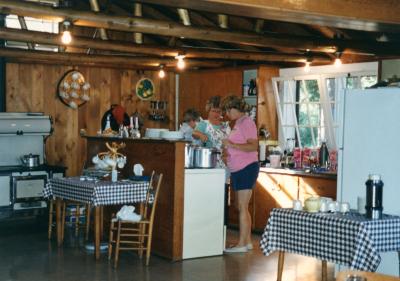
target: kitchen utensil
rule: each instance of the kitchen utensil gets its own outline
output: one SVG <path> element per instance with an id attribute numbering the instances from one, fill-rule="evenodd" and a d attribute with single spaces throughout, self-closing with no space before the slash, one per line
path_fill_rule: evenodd
<path id="1" fill-rule="evenodd" d="M 188 143 L 186 144 L 185 145 L 185 168 L 193 168 L 194 162 L 194 147 L 196 147 Z"/>
<path id="2" fill-rule="evenodd" d="M 196 147 L 194 148 L 193 167 L 196 168 L 215 168 L 217 164 L 218 156 L 221 153 L 216 149 L 212 148 L 200 147 Z"/>
<path id="3" fill-rule="evenodd" d="M 366 212 L 365 205 L 366 207 L 366 198 L 361 196 L 358 196 L 357 199 L 357 208 L 359 213 L 361 214 L 365 214 Z"/>
<path id="4" fill-rule="evenodd" d="M 25 155 L 21 156 L 21 160 L 23 165 L 30 168 L 39 166 L 40 162 L 39 157 L 39 155 L 33 154 L 30 153 L 29 155 Z"/>

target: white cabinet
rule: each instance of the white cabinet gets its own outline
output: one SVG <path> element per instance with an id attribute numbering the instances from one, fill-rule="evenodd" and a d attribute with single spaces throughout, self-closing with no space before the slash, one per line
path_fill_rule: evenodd
<path id="1" fill-rule="evenodd" d="M 184 213 L 183 236 L 183 249 L 182 258 L 184 259 L 209 256 L 222 255 L 224 248 L 224 207 L 225 185 L 225 169 L 185 169 L 184 196 Z"/>

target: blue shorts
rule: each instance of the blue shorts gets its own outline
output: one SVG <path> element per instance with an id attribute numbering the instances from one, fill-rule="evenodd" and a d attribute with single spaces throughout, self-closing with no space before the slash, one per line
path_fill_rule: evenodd
<path id="1" fill-rule="evenodd" d="M 257 180 L 257 179 L 259 172 L 259 164 L 258 162 L 254 162 L 240 170 L 235 172 L 231 173 L 231 187 L 236 191 L 240 190 L 253 189 Z"/>

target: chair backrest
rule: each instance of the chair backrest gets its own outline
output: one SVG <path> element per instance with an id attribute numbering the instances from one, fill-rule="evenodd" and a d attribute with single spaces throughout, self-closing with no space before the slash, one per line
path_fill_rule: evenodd
<path id="1" fill-rule="evenodd" d="M 146 200 L 144 204 L 144 210 L 142 215 L 144 219 L 147 219 L 152 220 L 154 217 L 154 213 L 155 211 L 160 188 L 163 176 L 163 174 L 158 174 L 153 171 L 151 177 L 148 190 L 147 189 Z"/>

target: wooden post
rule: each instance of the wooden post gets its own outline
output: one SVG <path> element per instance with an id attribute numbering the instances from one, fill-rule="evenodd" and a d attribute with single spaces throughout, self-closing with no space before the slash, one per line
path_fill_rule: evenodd
<path id="1" fill-rule="evenodd" d="M 95 228 L 95 256 L 96 260 L 99 260 L 100 258 L 100 227 L 101 207 L 99 206 L 95 206 L 95 222 L 94 220 Z"/>
<path id="2" fill-rule="evenodd" d="M 323 260 L 322 263 L 322 281 L 327 281 L 327 261 Z"/>
<path id="3" fill-rule="evenodd" d="M 283 268 L 284 262 L 284 258 L 285 252 L 283 251 L 279 251 L 278 264 L 278 270 L 277 277 L 277 281 L 281 281 L 282 279 Z"/>

